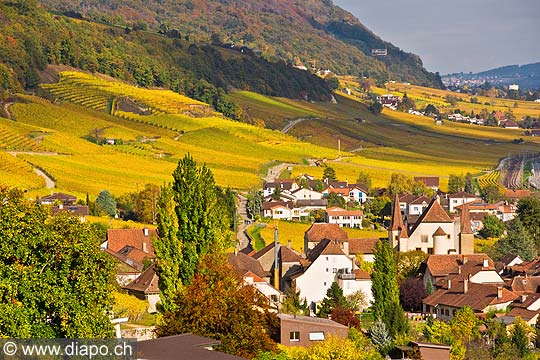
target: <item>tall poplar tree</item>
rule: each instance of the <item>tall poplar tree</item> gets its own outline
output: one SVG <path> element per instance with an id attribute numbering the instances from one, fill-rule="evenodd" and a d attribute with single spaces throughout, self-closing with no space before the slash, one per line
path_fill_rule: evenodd
<path id="1" fill-rule="evenodd" d="M 374 299 L 373 308 L 374 318 L 382 321 L 394 339 L 396 335 L 408 332 L 408 323 L 404 315 L 404 313 L 399 301 L 399 290 L 397 278 L 397 270 L 393 250 L 387 242 L 381 242 L 376 245 L 374 267 L 371 275 L 372 281 L 372 288 Z"/>
<path id="2" fill-rule="evenodd" d="M 184 158 L 180 160 L 177 167 L 173 173 L 173 183 L 163 188 L 160 200 L 157 219 L 159 238 L 154 241 L 157 263 L 157 272 L 160 278 L 159 285 L 162 297 L 162 310 L 166 311 L 174 309 L 173 300 L 181 286 L 190 284 L 202 257 L 207 254 L 224 252 L 229 242 L 230 237 L 229 222 L 227 211 L 219 200 L 217 190 L 212 172 L 204 165 L 198 166 L 190 154 L 186 154 Z"/>

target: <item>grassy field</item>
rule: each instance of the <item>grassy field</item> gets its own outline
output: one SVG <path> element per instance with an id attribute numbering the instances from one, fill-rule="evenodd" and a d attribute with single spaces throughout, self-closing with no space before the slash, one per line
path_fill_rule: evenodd
<path id="1" fill-rule="evenodd" d="M 309 228 L 312 225 L 308 223 L 281 221 L 278 224 L 278 239 L 281 245 L 287 245 L 289 240 L 291 240 L 291 247 L 299 252 L 302 252 L 304 245 L 304 234 Z M 375 231 L 367 229 L 355 229 L 343 228 L 348 234 L 350 238 L 372 238 L 387 237 L 387 232 L 383 231 Z M 261 229 L 258 234 L 264 242 L 260 242 L 260 249 L 274 240 L 274 231 L 272 227 L 268 226 Z"/>

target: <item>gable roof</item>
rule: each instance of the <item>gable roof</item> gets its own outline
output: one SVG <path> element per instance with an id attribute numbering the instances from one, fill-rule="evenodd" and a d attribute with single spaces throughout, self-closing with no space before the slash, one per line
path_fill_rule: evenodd
<path id="1" fill-rule="evenodd" d="M 231 253 L 227 254 L 228 259 L 228 263 L 232 266 L 234 272 L 239 276 L 243 276 L 247 272 L 252 272 L 258 276 L 262 278 L 268 277 L 270 274 L 263 269 L 261 264 L 258 260 L 243 253 L 239 252 L 237 254 Z"/>
<path id="2" fill-rule="evenodd" d="M 493 305 L 501 304 L 515 300 L 518 295 L 502 287 L 502 298 L 497 298 L 499 286 L 491 284 L 480 284 L 468 282 L 468 291 L 464 294 L 464 280 L 460 281 L 452 281 L 450 289 L 446 288 L 440 289 L 429 295 L 423 301 L 423 303 L 431 306 L 444 305 L 459 308 L 466 306 L 470 306 L 475 312 L 481 312 L 487 307 Z"/>
<path id="3" fill-rule="evenodd" d="M 517 293 L 538 293 L 540 289 L 540 276 L 517 276 L 512 279 L 511 284 L 511 290 Z"/>
<path id="4" fill-rule="evenodd" d="M 376 246 L 381 240 L 377 238 L 357 238 L 348 240 L 349 246 L 349 254 L 373 254 Z"/>
<path id="5" fill-rule="evenodd" d="M 142 262 L 137 261 L 126 256 L 122 254 L 114 252 L 108 249 L 103 250 L 114 258 L 114 259 L 123 266 L 117 267 L 116 272 L 118 274 L 124 274 L 131 273 L 129 274 L 139 273 L 143 270 L 143 266 Z"/>
<path id="6" fill-rule="evenodd" d="M 64 202 L 74 202 L 78 199 L 75 196 L 58 192 L 60 193 L 55 193 L 47 196 L 43 196 L 41 199 L 42 203 L 44 201 L 53 202 L 57 200 Z"/>
<path id="7" fill-rule="evenodd" d="M 348 239 L 348 235 L 338 224 L 318 223 L 313 223 L 310 227 L 305 233 L 305 238 L 310 242 L 319 242 L 324 239 L 337 240 L 343 240 Z"/>
<path id="8" fill-rule="evenodd" d="M 89 208 L 88 206 L 76 205 L 63 205 L 62 207 L 58 206 L 52 206 L 51 209 L 51 214 L 54 216 L 60 213 L 65 212 L 69 212 L 75 215 L 80 216 L 85 216 L 89 215 Z"/>
<path id="9" fill-rule="evenodd" d="M 280 253 L 279 253 L 281 261 L 285 263 L 299 263 L 301 258 L 300 254 L 286 246 L 281 246 L 280 249 Z"/>
<path id="10" fill-rule="evenodd" d="M 425 203 L 429 204 L 431 200 L 431 199 L 425 196 L 419 196 L 410 201 L 411 206 L 413 204 L 421 204 Z"/>
<path id="11" fill-rule="evenodd" d="M 263 202 L 262 206 L 263 210 L 270 210 L 277 207 L 282 207 L 292 209 L 294 206 L 293 202 L 275 201 L 270 201 L 268 202 Z"/>
<path id="12" fill-rule="evenodd" d="M 424 183 L 427 187 L 439 187 L 439 177 L 414 177 L 414 181 L 416 182 L 420 182 Z"/>
<path id="13" fill-rule="evenodd" d="M 508 253 L 504 255 L 499 261 L 505 265 L 505 266 L 509 264 L 515 259 L 517 258 L 521 259 L 518 255 L 510 254 L 512 253 Z"/>
<path id="14" fill-rule="evenodd" d="M 434 236 L 445 236 L 447 235 L 445 231 L 439 226 L 438 228 L 433 235 Z"/>
<path id="15" fill-rule="evenodd" d="M 144 234 L 145 229 L 108 229 L 107 232 L 107 248 L 115 252 L 122 252 L 129 257 L 134 256 L 140 257 L 141 255 L 138 251 L 134 251 L 131 256 L 125 252 L 130 252 L 136 249 L 145 254 L 142 258 L 146 257 L 151 258 L 155 258 L 154 247 L 153 249 L 152 240 L 154 237 L 158 237 L 157 231 L 154 229 L 146 229 L 148 231 L 148 235 Z"/>
<path id="16" fill-rule="evenodd" d="M 319 325 L 324 324 L 322 325 L 329 326 L 347 329 L 347 326 L 341 324 L 329 319 L 323 318 L 306 316 L 287 314 L 277 314 L 278 318 L 282 321 L 289 321 L 307 323 L 305 324 Z"/>
<path id="17" fill-rule="evenodd" d="M 144 271 L 139 277 L 124 287 L 127 290 L 144 294 L 158 294 L 159 292 L 158 283 L 159 279 L 156 273 L 155 264 L 152 264 L 149 268 Z"/>
<path id="18" fill-rule="evenodd" d="M 423 212 L 418 219 L 408 234 L 412 235 L 421 223 L 452 223 L 454 222 L 445 211 L 437 200 L 437 198 L 433 198 L 427 208 L 425 208 Z"/>
<path id="19" fill-rule="evenodd" d="M 493 260 L 488 255 L 481 253 L 477 254 L 462 255 L 460 254 L 436 255 L 429 255 L 427 259 L 424 262 L 426 266 L 434 277 L 446 276 L 459 273 L 459 268 L 461 265 L 461 275 L 466 276 L 469 274 L 473 275 L 483 270 L 495 270 L 495 266 Z M 484 259 L 488 259 L 488 267 L 484 269 Z"/>

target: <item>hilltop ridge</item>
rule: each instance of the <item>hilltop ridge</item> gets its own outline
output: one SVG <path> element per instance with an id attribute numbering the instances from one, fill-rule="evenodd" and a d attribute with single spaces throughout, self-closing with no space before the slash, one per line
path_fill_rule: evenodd
<path id="1" fill-rule="evenodd" d="M 216 0 L 180 0 L 142 1 L 138 0 L 120 1 L 81 0 L 77 1 L 41 0 L 49 9 L 119 26 L 149 29 L 192 39 L 244 46 L 272 61 L 281 60 L 308 67 L 313 66 L 320 69 L 329 69 L 339 74 L 359 75 L 374 78 L 382 83 L 387 80 L 405 81 L 443 89 L 443 85 L 437 74 L 428 72 L 417 55 L 405 52 L 376 35 L 351 14 L 327 0 L 289 0 L 269 2 L 261 0 L 234 0 L 225 2 Z M 373 49 L 387 49 L 387 56 L 374 57 L 370 54 Z"/>

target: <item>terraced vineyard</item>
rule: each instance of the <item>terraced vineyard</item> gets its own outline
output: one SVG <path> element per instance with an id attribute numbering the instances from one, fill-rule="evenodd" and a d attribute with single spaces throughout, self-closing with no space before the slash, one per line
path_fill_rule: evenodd
<path id="1" fill-rule="evenodd" d="M 522 186 L 523 164 L 523 160 L 524 161 L 522 156 L 508 158 L 505 162 L 501 172 L 502 182 L 505 187 L 511 189 L 517 189 Z"/>
<path id="2" fill-rule="evenodd" d="M 45 183 L 44 179 L 35 174 L 31 165 L 15 157 L 4 152 L 0 152 L 0 184 L 9 186 L 20 187 L 27 190 L 38 189 L 44 187 Z"/>
<path id="3" fill-rule="evenodd" d="M 168 90 L 152 90 L 137 87 L 117 81 L 112 81 L 84 73 L 66 71 L 59 74 L 60 78 L 59 82 L 55 84 L 46 84 L 41 87 L 49 91 L 59 99 L 71 102 L 86 107 L 98 110 L 104 110 L 110 107 L 113 114 L 116 109 L 116 99 L 127 97 L 134 101 L 135 106 L 139 106 L 141 111 L 149 111 L 153 113 L 157 113 L 182 114 L 188 112 L 192 114 L 202 114 L 206 115 L 214 112 L 210 107 L 206 104 Z"/>
<path id="4" fill-rule="evenodd" d="M 490 186 L 494 186 L 498 188 L 499 191 L 502 195 L 506 190 L 506 188 L 500 184 L 499 180 L 500 182 L 501 173 L 499 170 L 495 170 L 481 176 L 477 177 L 478 184 L 482 190 Z"/>

